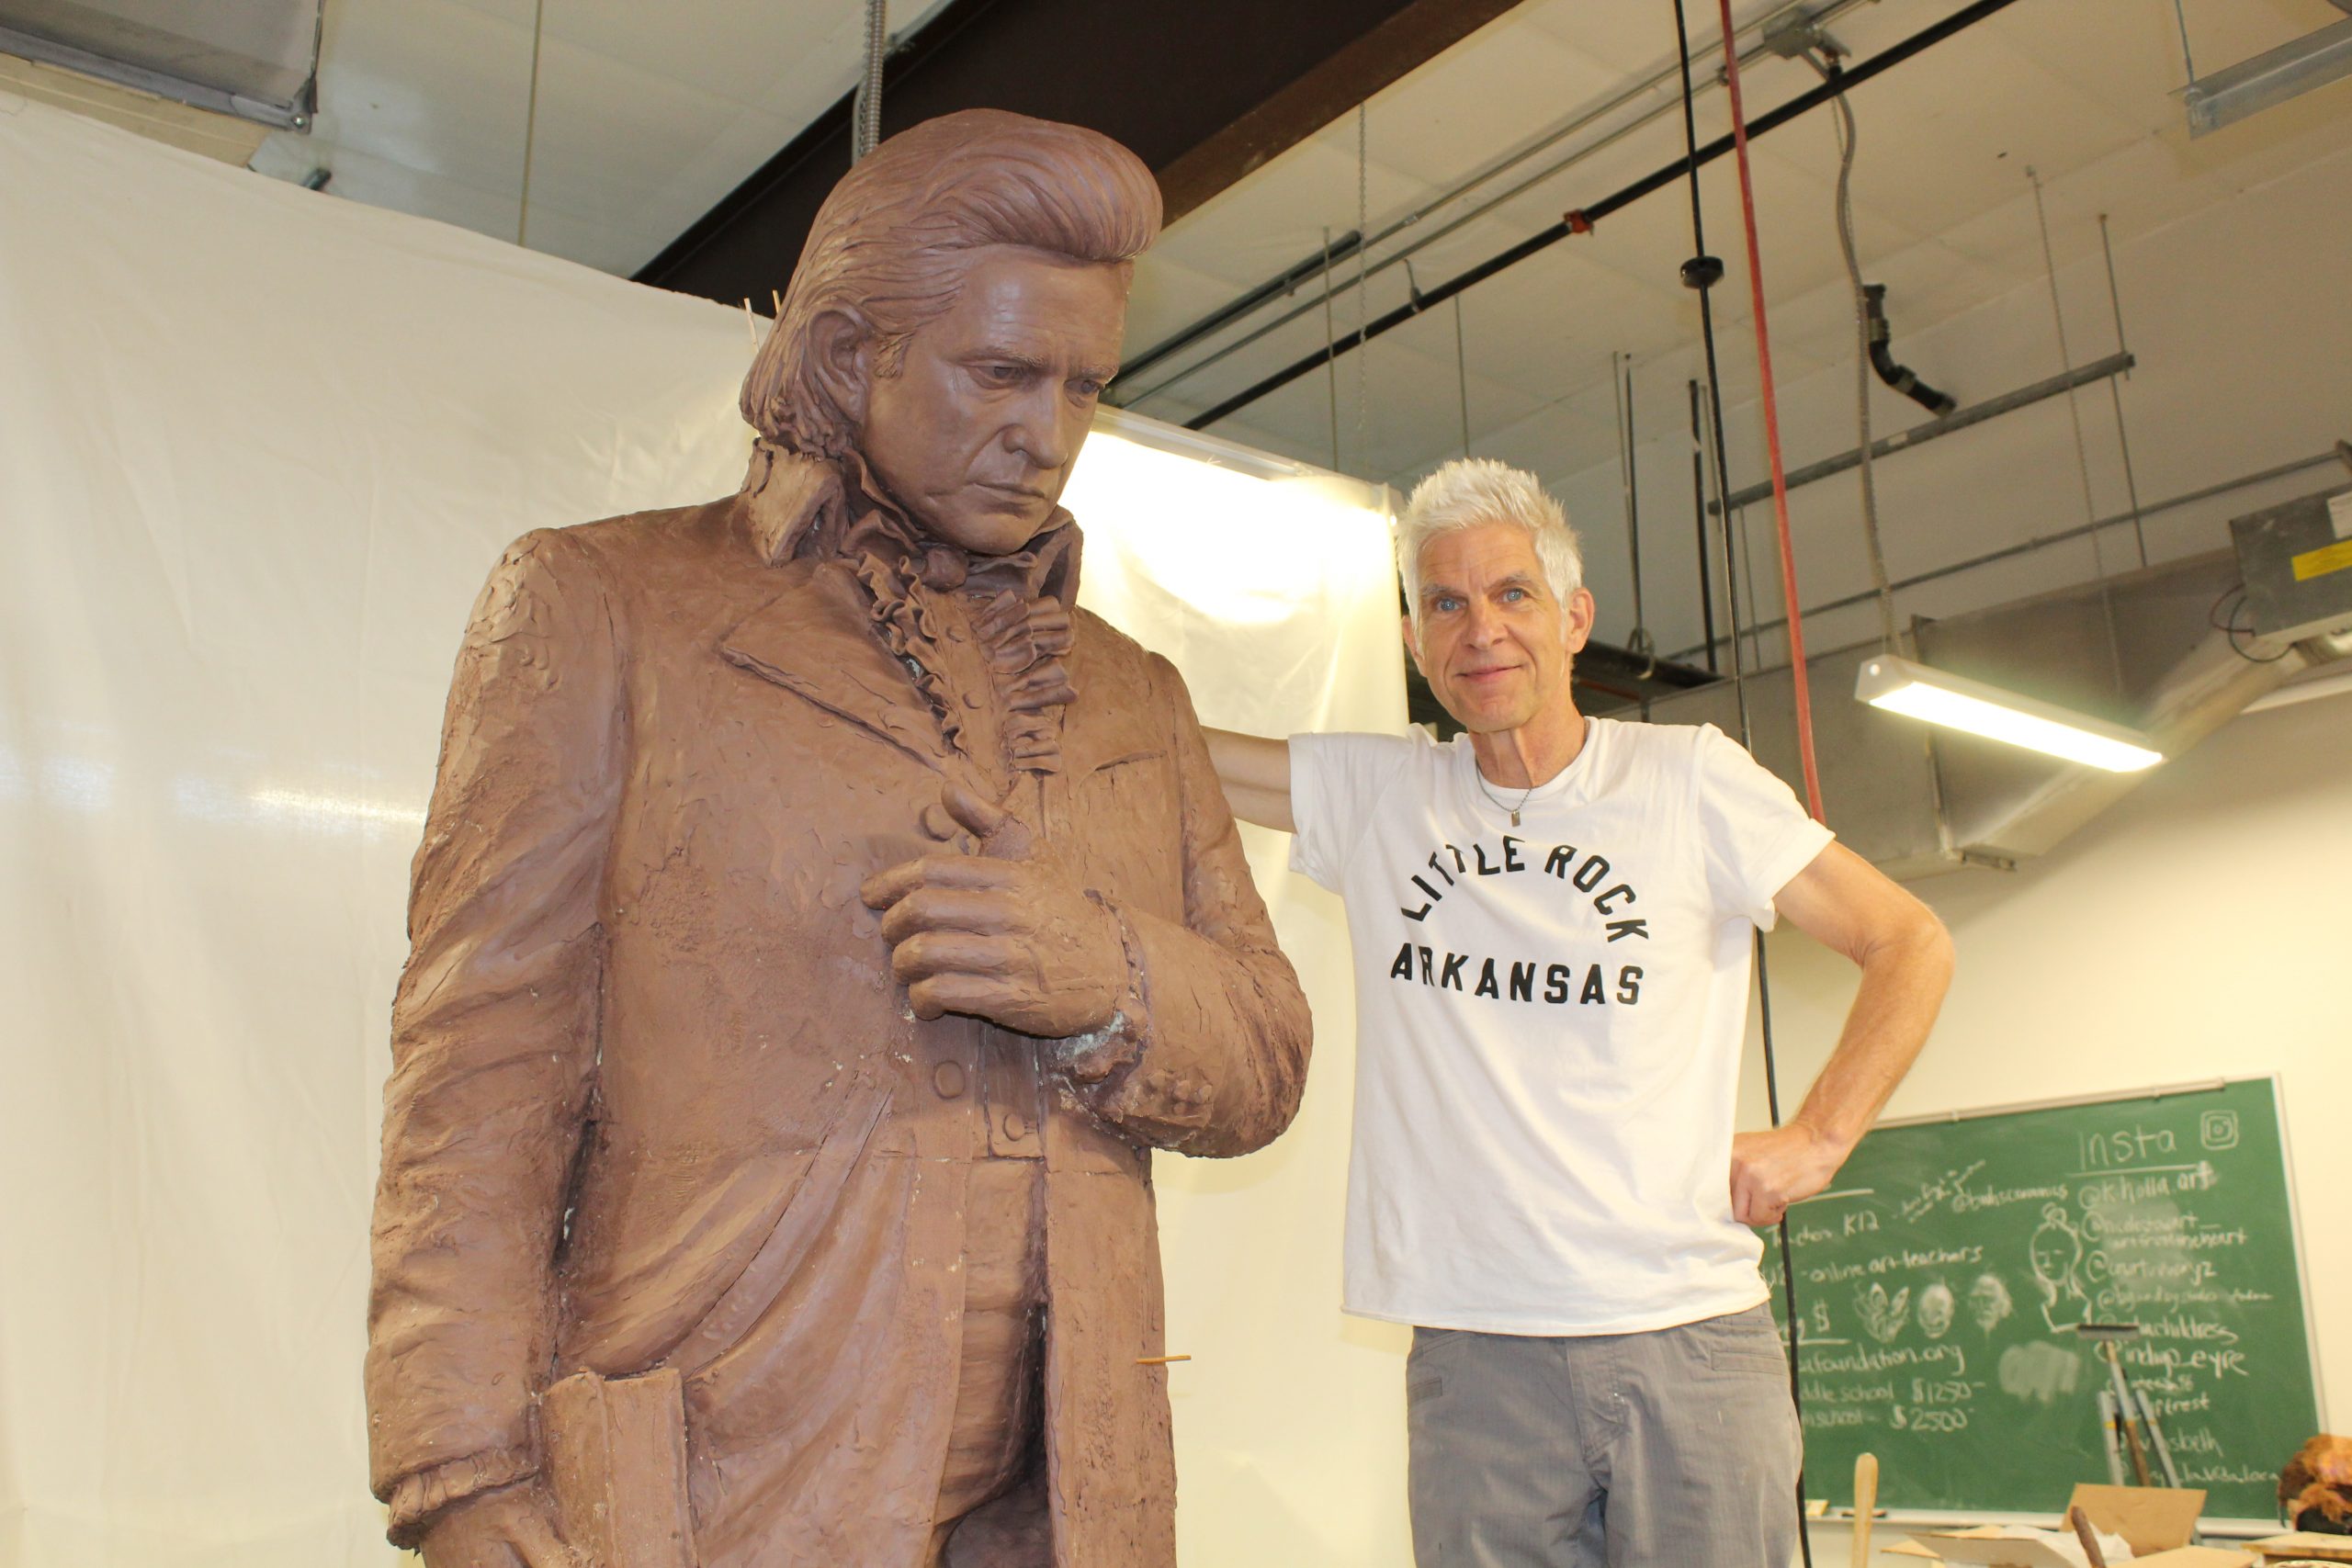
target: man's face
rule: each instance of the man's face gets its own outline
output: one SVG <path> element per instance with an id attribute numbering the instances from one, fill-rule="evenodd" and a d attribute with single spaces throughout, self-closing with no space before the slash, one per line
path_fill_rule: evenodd
<path id="1" fill-rule="evenodd" d="M 898 375 L 870 376 L 858 447 L 885 489 L 928 535 L 981 555 L 1001 555 L 1020 549 L 1046 525 L 1069 478 L 1104 387 L 1118 366 L 1128 276 L 1120 265 L 1075 264 L 1023 247 L 1001 246 L 985 251 L 967 273 L 955 306 L 911 334 Z"/>
<path id="2" fill-rule="evenodd" d="M 1442 534 L 1426 545 L 1421 555 L 1418 629 L 1408 616 L 1405 627 L 1408 649 L 1436 697 L 1464 728 L 1475 734 L 1518 729 L 1544 714 L 1568 715 L 1567 682 L 1572 657 L 1587 644 L 1595 612 L 1590 593 L 1579 586 L 1564 604 L 1551 591 L 1529 531 L 1510 523 L 1486 523 Z"/>

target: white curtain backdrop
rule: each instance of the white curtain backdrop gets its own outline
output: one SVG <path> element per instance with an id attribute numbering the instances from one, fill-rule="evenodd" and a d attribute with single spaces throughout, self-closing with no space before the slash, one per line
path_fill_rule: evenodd
<path id="1" fill-rule="evenodd" d="M 748 442 L 732 403 L 751 347 L 745 317 L 442 227 L 265 181 L 0 93 L 0 1562 L 11 1568 L 321 1568 L 393 1562 L 368 1495 L 359 1384 L 369 1201 L 407 875 L 434 763 L 441 704 L 467 606 L 503 543 L 527 529 L 724 493 L 739 480 Z M 1216 1565 L 1404 1562 L 1398 1337 L 1337 1314 L 1339 1210 L 1352 1051 L 1343 927 L 1330 901 L 1280 873 L 1283 842 L 1262 837 L 1251 851 L 1318 1015 L 1317 1062 L 1299 1130 L 1264 1155 L 1224 1167 L 1162 1162 L 1173 1351 L 1182 1533 L 1187 1561 Z M 1393 584 L 1380 519 L 1343 489 L 1173 468 L 1137 491 L 1090 450 L 1071 496 L 1089 534 L 1089 598 L 1183 669 L 1206 719 L 1265 730 L 1401 726 Z M 1139 465 L 1177 459 L 1103 445 Z"/>

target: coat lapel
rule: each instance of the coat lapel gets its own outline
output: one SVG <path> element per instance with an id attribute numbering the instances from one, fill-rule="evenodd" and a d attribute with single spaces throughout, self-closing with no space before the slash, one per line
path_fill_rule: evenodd
<path id="1" fill-rule="evenodd" d="M 912 680 L 873 634 L 864 596 L 850 569 L 839 562 L 799 559 L 776 569 L 786 586 L 772 601 L 736 626 L 721 639 L 720 653 L 729 661 L 794 692 L 828 711 L 870 730 L 935 770 L 946 771 L 950 753 L 936 720 Z"/>

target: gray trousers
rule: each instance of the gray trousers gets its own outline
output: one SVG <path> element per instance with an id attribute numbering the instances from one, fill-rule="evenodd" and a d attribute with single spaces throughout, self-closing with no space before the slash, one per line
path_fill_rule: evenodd
<path id="1" fill-rule="evenodd" d="M 1410 1504 L 1416 1562 L 1423 1568 L 1789 1568 L 1795 1548 L 1797 1484 L 1802 1449 L 1785 1359 L 1767 1307 L 1646 1333 L 1547 1338 L 1418 1328 L 1407 1366 Z"/>

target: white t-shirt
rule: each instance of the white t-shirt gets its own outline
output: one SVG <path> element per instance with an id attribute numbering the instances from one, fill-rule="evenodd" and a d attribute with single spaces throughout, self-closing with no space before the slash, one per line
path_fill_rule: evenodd
<path id="1" fill-rule="evenodd" d="M 1832 834 L 1804 815 L 1789 788 L 1716 728 L 1592 720 L 1577 759 L 1519 807 L 1518 789 L 1481 791 L 1467 738 L 1442 747 L 1425 736 L 1299 735 L 1289 741 L 1295 868 L 1344 898 L 1357 972 L 1358 1071 L 1345 1244 L 1345 1309 L 1355 1314 L 1429 1326 L 1549 1337 L 1651 1330 L 1746 1309 L 1764 1301 L 1759 1241 L 1730 1212 L 1729 1156 L 1755 930 L 1774 923 L 1773 897 L 1825 848 Z"/>

